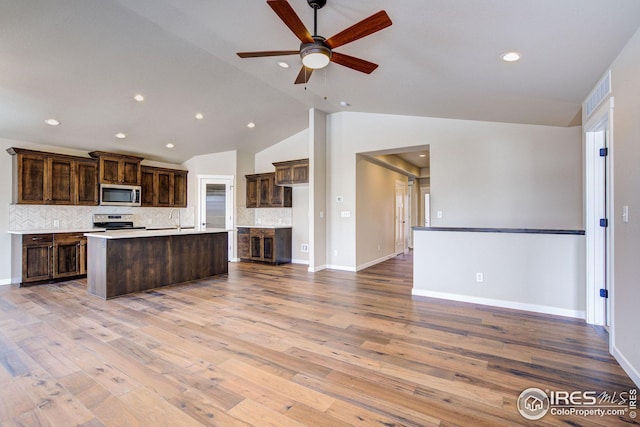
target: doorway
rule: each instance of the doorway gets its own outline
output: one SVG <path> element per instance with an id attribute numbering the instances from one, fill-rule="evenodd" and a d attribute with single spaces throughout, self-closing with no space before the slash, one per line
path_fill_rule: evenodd
<path id="1" fill-rule="evenodd" d="M 221 228 L 229 230 L 234 229 L 234 217 L 233 213 L 234 203 L 233 185 L 234 181 L 234 176 L 220 176 L 198 175 L 199 186 L 199 223 L 201 229 L 216 228 Z M 234 259 L 234 244 L 233 233 L 229 231 L 228 248 L 228 260 Z"/>

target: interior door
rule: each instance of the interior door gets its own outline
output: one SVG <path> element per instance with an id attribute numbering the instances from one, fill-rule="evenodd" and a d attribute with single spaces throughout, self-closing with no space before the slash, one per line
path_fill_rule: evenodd
<path id="1" fill-rule="evenodd" d="M 610 308 L 609 303 L 611 254 L 610 249 L 611 223 L 608 188 L 608 160 L 607 133 L 605 129 L 586 133 L 587 148 L 586 153 L 587 166 L 586 201 L 586 235 L 587 269 L 587 322 L 607 326 L 609 325 Z"/>
<path id="2" fill-rule="evenodd" d="M 408 251 L 408 241 L 406 209 L 407 201 L 407 184 L 401 181 L 396 181 L 395 212 L 395 253 L 398 254 L 404 253 Z"/>
<path id="3" fill-rule="evenodd" d="M 199 176 L 199 216 L 201 229 L 214 228 L 220 228 L 230 230 L 234 229 L 234 214 L 233 176 Z M 229 232 L 229 248 L 228 259 L 233 259 L 233 255 L 234 241 L 232 232 Z"/>

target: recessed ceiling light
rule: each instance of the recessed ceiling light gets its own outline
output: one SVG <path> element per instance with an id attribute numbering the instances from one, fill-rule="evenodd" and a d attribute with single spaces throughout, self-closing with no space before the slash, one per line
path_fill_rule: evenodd
<path id="1" fill-rule="evenodd" d="M 426 154 L 420 154 L 419 157 L 424 158 L 426 157 Z"/>
<path id="2" fill-rule="evenodd" d="M 124 139 L 126 138 L 126 134 L 119 132 L 121 133 L 117 133 L 116 132 L 115 137 L 119 139 Z"/>
<path id="3" fill-rule="evenodd" d="M 166 146 L 168 148 L 174 148 L 174 144 L 172 143 L 167 143 Z"/>
<path id="4" fill-rule="evenodd" d="M 247 124 L 247 127 L 250 128 L 254 128 L 256 126 L 255 123 L 251 122 Z"/>
<path id="5" fill-rule="evenodd" d="M 501 57 L 504 61 L 509 62 L 513 62 L 518 61 L 521 57 L 521 55 L 519 53 L 515 52 L 506 52 L 508 53 L 504 53 Z"/>
<path id="6" fill-rule="evenodd" d="M 201 113 L 197 113 L 196 112 L 195 117 L 198 120 L 202 120 L 204 117 L 205 116 Z"/>
<path id="7" fill-rule="evenodd" d="M 343 107 L 349 107 L 350 105 L 349 103 L 345 101 L 341 101 L 340 104 Z"/>
<path id="8" fill-rule="evenodd" d="M 145 101 L 144 100 L 144 96 L 140 94 L 136 94 L 134 97 L 135 100 L 139 102 Z"/>
<path id="9" fill-rule="evenodd" d="M 287 62 L 283 61 L 278 61 L 277 64 L 279 67 L 284 68 L 286 69 L 290 67 L 290 66 Z"/>
<path id="10" fill-rule="evenodd" d="M 56 119 L 52 118 L 45 120 L 45 123 L 51 126 L 58 126 L 62 123 Z"/>

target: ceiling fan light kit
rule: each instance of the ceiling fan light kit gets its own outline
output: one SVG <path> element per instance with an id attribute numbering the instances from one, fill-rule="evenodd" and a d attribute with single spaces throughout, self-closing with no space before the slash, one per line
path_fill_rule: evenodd
<path id="1" fill-rule="evenodd" d="M 317 34 L 317 11 L 326 5 L 327 0 L 307 0 L 308 5 L 314 10 L 314 32 L 312 36 L 290 5 L 286 0 L 270 0 L 266 2 L 301 42 L 299 51 L 290 50 L 253 52 L 238 52 L 237 55 L 242 58 L 250 58 L 299 54 L 303 65 L 294 84 L 307 83 L 314 69 L 320 69 L 326 67 L 331 62 L 368 74 L 374 71 L 378 65 L 365 60 L 336 52 L 332 50 L 343 45 L 360 39 L 392 25 L 390 18 L 384 10 L 380 11 L 327 39 Z"/>
<path id="2" fill-rule="evenodd" d="M 331 49 L 324 44 L 324 40 L 319 37 L 314 37 L 314 43 L 301 44 L 300 55 L 304 66 L 311 69 L 320 69 L 325 67 L 329 64 L 332 54 Z"/>

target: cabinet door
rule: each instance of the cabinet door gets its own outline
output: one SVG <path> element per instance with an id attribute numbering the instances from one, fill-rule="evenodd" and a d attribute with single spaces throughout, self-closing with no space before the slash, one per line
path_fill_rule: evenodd
<path id="1" fill-rule="evenodd" d="M 141 175 L 141 167 L 139 161 L 125 159 L 121 161 L 120 166 L 120 175 L 122 183 L 128 185 L 140 185 Z"/>
<path id="2" fill-rule="evenodd" d="M 121 184 L 119 175 L 120 167 L 120 159 L 116 158 L 100 157 L 100 183 L 108 183 Z"/>
<path id="3" fill-rule="evenodd" d="M 176 171 L 174 174 L 174 188 L 173 205 L 176 207 L 187 207 L 187 172 Z"/>
<path id="4" fill-rule="evenodd" d="M 263 261 L 275 262 L 275 240 L 273 235 L 265 235 L 263 238 Z"/>
<path id="5" fill-rule="evenodd" d="M 48 164 L 45 156 L 25 154 L 18 154 L 18 203 L 25 203 L 42 204 L 46 203 L 45 179 L 45 175 L 48 171 Z"/>
<path id="6" fill-rule="evenodd" d="M 258 179 L 254 177 L 248 178 L 246 180 L 246 208 L 254 208 L 258 207 Z"/>
<path id="7" fill-rule="evenodd" d="M 154 173 L 152 169 L 143 167 L 141 173 L 141 205 L 143 206 L 150 207 L 154 206 L 154 195 L 156 191 L 154 187 Z"/>
<path id="8" fill-rule="evenodd" d="M 275 173 L 276 175 L 275 182 L 279 185 L 287 185 L 292 183 L 292 168 L 288 166 L 278 166 Z"/>
<path id="9" fill-rule="evenodd" d="M 296 184 L 309 183 L 309 164 L 301 164 L 292 166 L 292 183 Z"/>
<path id="10" fill-rule="evenodd" d="M 174 177 L 173 173 L 165 171 L 156 171 L 157 187 L 157 206 L 164 207 L 169 207 L 173 205 L 173 197 Z"/>
<path id="11" fill-rule="evenodd" d="M 251 259 L 260 260 L 263 258 L 262 251 L 262 237 L 259 235 L 254 235 L 253 232 L 250 236 L 250 253 Z"/>
<path id="12" fill-rule="evenodd" d="M 76 185 L 75 190 L 76 196 L 75 203 L 79 205 L 98 205 L 98 200 L 99 196 L 98 189 L 97 162 L 89 160 L 85 161 L 80 160 L 76 160 Z"/>
<path id="13" fill-rule="evenodd" d="M 52 234 L 36 234 L 34 235 L 24 235 L 22 238 L 22 282 L 27 283 L 52 279 Z"/>
<path id="14" fill-rule="evenodd" d="M 50 157 L 49 175 L 45 175 L 45 181 L 49 181 L 47 185 L 50 189 L 49 203 L 54 204 L 73 204 L 75 199 L 74 191 L 75 183 L 74 161 L 64 158 Z"/>
<path id="15" fill-rule="evenodd" d="M 272 203 L 272 180 L 264 176 L 258 179 L 258 187 L 259 191 L 258 198 L 258 207 L 269 207 Z"/>
<path id="16" fill-rule="evenodd" d="M 250 252 L 250 233 L 248 228 L 238 228 L 238 247 L 237 249 L 238 253 L 238 257 L 242 259 L 248 259 L 251 257 Z"/>
<path id="17" fill-rule="evenodd" d="M 54 266 L 53 273 L 54 278 L 66 277 L 80 275 L 80 243 L 77 239 L 73 241 L 66 241 L 54 243 L 54 251 L 53 262 Z"/>

